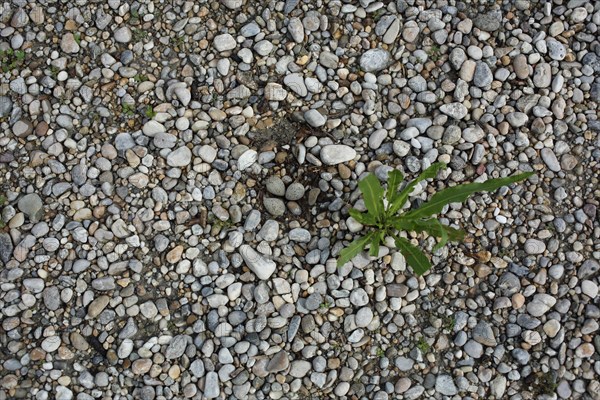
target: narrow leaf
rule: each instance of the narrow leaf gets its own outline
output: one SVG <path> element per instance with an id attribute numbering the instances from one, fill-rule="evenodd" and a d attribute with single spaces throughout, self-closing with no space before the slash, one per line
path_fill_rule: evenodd
<path id="1" fill-rule="evenodd" d="M 426 272 L 432 267 L 431 264 L 423 252 L 419 249 L 410 243 L 407 239 L 400 237 L 395 237 L 395 241 L 396 245 L 400 250 L 409 265 L 417 275 L 422 275 Z"/>
<path id="2" fill-rule="evenodd" d="M 504 178 L 491 179 L 481 183 L 475 182 L 456 186 L 445 189 L 437 193 L 427 202 L 420 207 L 405 214 L 406 218 L 419 218 L 428 217 L 432 215 L 437 214 L 441 211 L 446 204 L 464 201 L 468 197 L 475 192 L 486 191 L 492 191 L 504 186 L 523 180 L 533 175 L 533 171 Z"/>
<path id="3" fill-rule="evenodd" d="M 339 257 L 337 262 L 337 266 L 340 267 L 347 263 L 364 249 L 366 245 L 372 238 L 375 232 L 371 232 L 366 235 L 357 239 L 352 242 L 345 248 L 340 252 Z"/>
<path id="4" fill-rule="evenodd" d="M 383 240 L 384 236 L 384 232 L 382 231 L 377 231 L 375 235 L 373 237 L 371 241 L 371 245 L 369 254 L 373 257 L 377 257 L 379 253 L 380 244 Z"/>
<path id="5" fill-rule="evenodd" d="M 433 249 L 434 252 L 443 247 L 448 241 L 448 234 L 446 230 L 444 229 L 444 225 L 439 221 L 436 219 L 432 219 L 438 226 L 439 230 L 441 234 L 441 238 L 434 248 Z"/>
<path id="6" fill-rule="evenodd" d="M 353 208 L 349 210 L 349 212 L 350 216 L 354 218 L 355 220 L 364 225 L 375 225 L 377 221 L 376 222 L 376 218 L 372 215 L 368 213 L 361 212 Z"/>
<path id="7" fill-rule="evenodd" d="M 403 180 L 403 174 L 398 170 L 394 169 L 388 173 L 387 189 L 386 194 L 386 199 L 390 204 L 397 193 L 398 188 L 400 184 Z"/>
<path id="8" fill-rule="evenodd" d="M 363 195 L 365 205 L 370 214 L 371 214 L 378 219 L 383 215 L 383 199 L 384 191 L 377 177 L 373 174 L 369 174 L 358 183 L 359 188 Z"/>
<path id="9" fill-rule="evenodd" d="M 419 233 L 426 232 L 430 235 L 435 237 L 444 239 L 445 236 L 447 241 L 443 243 L 445 244 L 448 240 L 453 241 L 458 241 L 464 239 L 464 231 L 453 228 L 442 224 L 438 221 L 434 219 L 410 219 L 403 215 L 391 219 L 392 226 L 399 231 L 410 231 Z"/>
<path id="10" fill-rule="evenodd" d="M 407 185 L 394 199 L 389 207 L 388 212 L 389 217 L 394 214 L 403 207 L 407 200 L 409 196 L 412 192 L 417 184 L 422 181 L 426 179 L 435 178 L 437 174 L 440 169 L 447 165 L 443 163 L 434 163 L 428 168 L 424 171 L 414 180 Z"/>

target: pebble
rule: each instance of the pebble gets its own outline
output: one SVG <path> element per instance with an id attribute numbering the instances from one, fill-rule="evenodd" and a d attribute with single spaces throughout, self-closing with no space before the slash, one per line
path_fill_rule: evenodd
<path id="1" fill-rule="evenodd" d="M 243 244 L 239 249 L 241 255 L 246 264 L 259 279 L 264 280 L 269 279 L 271 275 L 275 272 L 276 266 L 274 262 L 265 258 L 259 254 L 253 249 L 249 245 Z"/>
<path id="2" fill-rule="evenodd" d="M 377 72 L 382 70 L 386 68 L 390 65 L 392 61 L 392 57 L 390 53 L 386 50 L 379 48 L 369 50 L 362 54 L 360 61 L 360 66 L 363 71 L 368 72 Z"/>
<path id="3" fill-rule="evenodd" d="M 322 147 L 320 153 L 320 157 L 321 161 L 327 165 L 335 165 L 347 162 L 354 159 L 356 156 L 356 151 L 350 147 L 345 145 L 327 145 Z"/>

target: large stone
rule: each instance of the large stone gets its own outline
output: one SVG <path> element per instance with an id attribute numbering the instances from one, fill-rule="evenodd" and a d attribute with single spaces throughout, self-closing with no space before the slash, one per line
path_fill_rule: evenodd
<path id="1" fill-rule="evenodd" d="M 356 151 L 352 148 L 346 145 L 326 145 L 321 148 L 320 154 L 320 158 L 323 163 L 327 165 L 334 165 L 343 163 L 352 160 L 356 157 Z"/>
<path id="2" fill-rule="evenodd" d="M 39 195 L 35 193 L 31 193 L 24 196 L 19 200 L 18 205 L 19 210 L 29 217 L 31 222 L 38 222 L 43 215 L 43 203 Z"/>
<path id="3" fill-rule="evenodd" d="M 269 279 L 271 275 L 275 272 L 276 266 L 275 262 L 267 259 L 258 253 L 248 245 L 244 244 L 245 245 L 240 246 L 240 253 L 246 264 L 254 273 L 259 279 L 264 280 Z"/>
<path id="4" fill-rule="evenodd" d="M 379 71 L 386 68 L 391 64 L 393 60 L 391 54 L 386 50 L 379 48 L 366 51 L 361 57 L 360 62 L 360 66 L 363 71 L 368 72 L 374 72 Z"/>
<path id="5" fill-rule="evenodd" d="M 215 36 L 213 43 L 213 45 L 217 51 L 222 52 L 232 50 L 236 47 L 237 43 L 234 37 L 230 34 L 226 33 L 227 34 L 223 34 Z"/>
<path id="6" fill-rule="evenodd" d="M 167 157 L 167 164 L 172 167 L 184 167 L 190 164 L 192 156 L 191 150 L 185 146 L 183 146 L 171 152 Z"/>

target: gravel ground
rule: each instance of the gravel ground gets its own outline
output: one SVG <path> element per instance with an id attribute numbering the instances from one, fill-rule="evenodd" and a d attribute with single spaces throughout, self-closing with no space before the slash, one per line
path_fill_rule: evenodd
<path id="1" fill-rule="evenodd" d="M 142 399 L 600 399 L 599 277 L 600 273 L 600 116 L 600 1 L 581 0 L 405 0 L 165 1 L 13 0 L 0 3 L 0 319 L 0 399 Z M 435 267 L 421 278 L 414 275 L 394 248 L 382 246 L 376 259 L 362 253 L 338 270 L 336 260 L 340 250 L 363 228 L 347 214 L 350 207 L 363 207 L 356 181 L 372 171 L 383 181 L 393 167 L 412 178 L 437 160 L 448 164 L 435 181 L 419 185 L 409 198 L 414 207 L 445 186 L 535 170 L 529 180 L 445 208 L 441 221 L 468 230 L 466 242 L 448 245 L 431 256 Z M 408 233 L 412 241 L 430 252 L 435 241 Z"/>

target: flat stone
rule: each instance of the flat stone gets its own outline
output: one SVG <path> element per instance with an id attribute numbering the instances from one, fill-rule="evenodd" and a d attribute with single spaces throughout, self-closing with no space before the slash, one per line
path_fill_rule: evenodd
<path id="1" fill-rule="evenodd" d="M 269 361 L 267 365 L 266 370 L 271 373 L 283 371 L 287 369 L 289 365 L 289 360 L 288 355 L 286 351 L 282 350 L 275 354 Z"/>
<path id="2" fill-rule="evenodd" d="M 551 171 L 558 172 L 561 170 L 561 166 L 553 150 L 549 148 L 543 148 L 540 152 L 542 159 L 547 166 Z"/>
<path id="3" fill-rule="evenodd" d="M 219 380 L 218 374 L 215 372 L 208 372 L 205 377 L 204 390 L 204 397 L 208 399 L 213 399 L 218 397 L 220 393 Z"/>
<path id="4" fill-rule="evenodd" d="M 497 343 L 495 336 L 491 327 L 487 322 L 483 321 L 479 321 L 473 329 L 472 333 L 473 339 L 482 344 L 486 346 L 495 347 Z"/>
<path id="5" fill-rule="evenodd" d="M 447 396 L 455 396 L 458 392 L 453 379 L 450 375 L 439 375 L 436 379 L 435 388 L 436 392 L 440 393 Z"/>
<path id="6" fill-rule="evenodd" d="M 323 163 L 327 165 L 335 165 L 343 163 L 352 160 L 356 157 L 356 151 L 352 148 L 346 145 L 326 145 L 321 148 L 320 154 L 320 158 Z"/>
<path id="7" fill-rule="evenodd" d="M 314 127 L 320 127 L 324 125 L 327 121 L 327 117 L 321 114 L 319 111 L 314 109 L 310 109 L 304 113 L 304 118 L 308 124 Z"/>
<path id="8" fill-rule="evenodd" d="M 43 215 L 43 203 L 39 195 L 35 193 L 31 193 L 24 196 L 19 199 L 17 206 L 19 210 L 29 217 L 30 221 L 35 223 L 39 221 Z"/>
<path id="9" fill-rule="evenodd" d="M 9 234 L 5 232 L 0 232 L 0 259 L 3 263 L 7 263 L 11 259 L 13 252 L 14 247 L 11 238 Z"/>
<path id="10" fill-rule="evenodd" d="M 391 54 L 386 50 L 379 48 L 366 51 L 361 57 L 360 60 L 360 66 L 363 71 L 368 72 L 376 72 L 384 69 L 390 65 L 393 62 Z"/>
<path id="11" fill-rule="evenodd" d="M 308 90 L 305 84 L 304 78 L 301 74 L 297 73 L 291 73 L 293 74 L 286 75 L 283 80 L 284 84 L 294 92 L 301 97 L 307 96 Z"/>
<path id="12" fill-rule="evenodd" d="M 476 64 L 475 71 L 473 77 L 473 83 L 480 88 L 484 88 L 491 84 L 493 80 L 493 76 L 492 72 L 490 68 L 486 63 L 482 61 L 478 61 Z"/>
<path id="13" fill-rule="evenodd" d="M 467 109 L 462 103 L 454 102 L 456 103 L 451 103 L 440 106 L 440 111 L 445 114 L 455 119 L 463 119 L 468 113 Z"/>
<path id="14" fill-rule="evenodd" d="M 177 335 L 172 339 L 167 348 L 165 352 L 165 359 L 176 359 L 181 357 L 185 351 L 190 336 L 184 335 Z"/>

